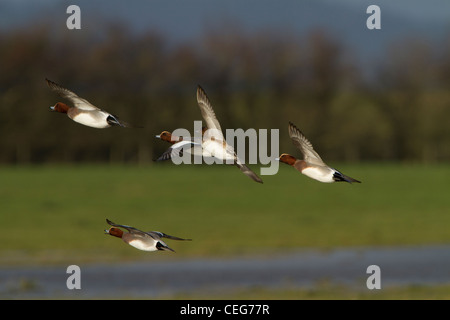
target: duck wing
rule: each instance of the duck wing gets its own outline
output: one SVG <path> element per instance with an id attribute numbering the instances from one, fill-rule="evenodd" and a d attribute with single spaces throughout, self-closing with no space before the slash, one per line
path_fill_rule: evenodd
<path id="1" fill-rule="evenodd" d="M 327 165 L 323 161 L 319 155 L 313 148 L 311 143 L 304 135 L 293 123 L 289 122 L 289 134 L 294 144 L 302 153 L 305 161 L 311 164 L 322 166 Z"/>
<path id="2" fill-rule="evenodd" d="M 222 130 L 219 122 L 217 118 L 210 102 L 205 92 L 201 86 L 198 86 L 197 91 L 197 101 L 201 111 L 202 116 L 206 123 L 208 129 L 215 129 L 211 135 L 215 137 L 216 140 L 224 141 Z"/>
<path id="3" fill-rule="evenodd" d="M 156 240 L 160 239 L 161 238 L 166 238 L 174 240 L 189 241 L 193 240 L 191 239 L 186 239 L 173 236 L 157 231 L 148 231 L 150 232 L 145 232 L 149 235 Z"/>
<path id="4" fill-rule="evenodd" d="M 148 234 L 147 233 L 133 227 L 125 225 L 116 224 L 108 219 L 106 219 L 106 222 L 110 225 L 116 227 L 124 228 L 125 229 L 129 232 L 135 234 L 144 235 Z"/>
<path id="5" fill-rule="evenodd" d="M 67 99 L 71 101 L 76 108 L 83 110 L 100 110 L 99 108 L 93 105 L 88 101 L 87 100 L 80 97 L 73 92 L 48 79 L 45 79 L 48 85 L 52 90 L 56 92 L 62 97 Z"/>

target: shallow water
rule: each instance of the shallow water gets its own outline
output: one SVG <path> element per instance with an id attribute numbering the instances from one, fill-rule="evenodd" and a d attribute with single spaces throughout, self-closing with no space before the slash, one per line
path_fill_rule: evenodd
<path id="1" fill-rule="evenodd" d="M 323 282 L 330 284 L 342 284 L 366 290 L 366 281 L 369 276 L 366 269 L 371 265 L 378 265 L 381 270 L 381 287 L 400 285 L 450 284 L 450 245 L 440 246 L 385 248 L 343 249 L 325 252 L 313 251 L 300 251 L 269 256 L 241 257 L 222 259 L 188 259 L 159 262 L 141 262 L 103 265 L 79 265 L 81 269 L 81 290 L 69 290 L 66 285 L 67 278 L 71 275 L 66 273 L 66 267 L 36 267 L 0 268 L 0 298 L 7 299 L 51 298 L 156 298 L 176 294 L 200 292 L 220 292 L 224 290 L 242 289 L 255 287 L 262 288 L 308 288 Z"/>

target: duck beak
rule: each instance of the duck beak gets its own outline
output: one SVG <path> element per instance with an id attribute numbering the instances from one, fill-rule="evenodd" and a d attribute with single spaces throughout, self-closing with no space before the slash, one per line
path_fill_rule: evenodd
<path id="1" fill-rule="evenodd" d="M 54 106 L 50 106 L 49 108 L 51 111 L 55 111 L 55 107 Z"/>
<path id="2" fill-rule="evenodd" d="M 107 229 L 104 230 L 105 234 L 109 234 L 109 230 Z"/>
<path id="3" fill-rule="evenodd" d="M 155 137 L 159 139 L 161 139 L 160 135 L 156 135 Z"/>
<path id="4" fill-rule="evenodd" d="M 280 158 L 278 157 L 273 160 L 277 161 L 280 161 Z"/>

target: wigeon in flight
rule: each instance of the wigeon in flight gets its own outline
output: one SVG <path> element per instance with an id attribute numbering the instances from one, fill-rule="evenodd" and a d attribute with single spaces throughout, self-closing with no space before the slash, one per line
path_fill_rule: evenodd
<path id="1" fill-rule="evenodd" d="M 214 157 L 228 163 L 230 161 L 235 165 L 246 175 L 258 183 L 263 183 L 262 179 L 259 177 L 238 158 L 234 149 L 225 141 L 220 124 L 216 117 L 215 113 L 209 100 L 204 90 L 198 85 L 197 92 L 197 101 L 201 111 L 202 116 L 206 123 L 207 130 L 203 136 L 202 145 L 202 151 L 203 157 Z"/>
<path id="2" fill-rule="evenodd" d="M 78 96 L 73 92 L 47 79 L 46 80 L 47 84 L 53 91 L 57 92 L 60 96 L 69 100 L 73 103 L 74 107 L 70 107 L 64 103 L 60 102 L 49 108 L 53 111 L 67 114 L 69 118 L 81 124 L 95 128 L 107 128 L 112 126 L 131 127 L 130 125 L 118 119 L 117 117 L 93 105 L 86 100 Z"/>
<path id="3" fill-rule="evenodd" d="M 183 137 L 180 137 L 172 135 L 172 133 L 168 131 L 164 131 L 154 137 L 170 143 L 173 144 L 174 144 L 183 140 Z"/>
<path id="4" fill-rule="evenodd" d="M 183 137 L 174 136 L 171 132 L 163 131 L 160 135 L 156 135 L 156 138 L 166 141 L 173 145 L 167 149 L 156 161 L 163 161 L 171 159 L 174 154 L 178 155 L 180 158 L 183 154 L 183 150 L 188 146 L 191 147 L 195 145 L 200 145 L 194 142 L 192 137 L 191 140 L 184 140 Z M 206 127 L 202 127 L 202 135 L 207 129 Z"/>
<path id="5" fill-rule="evenodd" d="M 316 151 L 314 150 L 312 145 L 299 129 L 289 121 L 289 134 L 294 144 L 303 154 L 303 160 L 297 159 L 291 155 L 287 154 L 281 154 L 278 160 L 292 166 L 303 174 L 313 179 L 326 183 L 340 182 L 344 181 L 350 183 L 355 182 L 359 183 L 361 182 L 343 174 L 337 170 L 326 165 Z"/>
<path id="6" fill-rule="evenodd" d="M 167 246 L 167 244 L 160 238 L 165 238 L 169 239 L 176 240 L 190 241 L 192 239 L 184 239 L 168 235 L 161 232 L 155 231 L 144 232 L 133 227 L 122 225 L 116 224 L 107 219 L 106 220 L 107 223 L 112 226 L 110 229 L 105 230 L 105 233 L 122 239 L 123 241 L 136 248 L 140 250 L 147 251 L 152 251 L 163 250 L 175 252 L 174 250 Z M 128 232 L 123 232 L 120 228 L 125 228 Z"/>

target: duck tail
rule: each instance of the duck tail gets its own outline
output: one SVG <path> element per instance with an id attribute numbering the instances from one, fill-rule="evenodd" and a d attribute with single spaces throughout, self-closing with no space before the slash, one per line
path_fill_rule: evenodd
<path id="1" fill-rule="evenodd" d="M 159 241 L 158 241 L 156 245 L 156 247 L 158 250 L 165 251 L 170 251 L 175 252 L 175 251 L 164 243 L 163 243 Z"/>
<path id="2" fill-rule="evenodd" d="M 263 180 L 258 176 L 248 167 L 244 164 L 240 163 L 235 163 L 236 165 L 242 172 L 253 180 L 259 183 L 263 183 Z"/>
<path id="3" fill-rule="evenodd" d="M 345 175 L 338 171 L 336 171 L 333 176 L 334 181 L 339 182 L 344 182 L 353 183 L 353 182 L 357 183 L 361 183 L 361 181 L 355 179 Z"/>
<path id="4" fill-rule="evenodd" d="M 143 128 L 145 127 L 141 126 L 132 125 L 128 123 L 118 119 L 116 116 L 110 115 L 109 115 L 106 120 L 109 125 L 114 126 L 118 126 L 126 128 Z"/>

